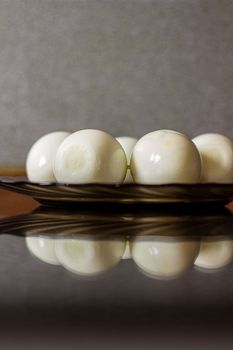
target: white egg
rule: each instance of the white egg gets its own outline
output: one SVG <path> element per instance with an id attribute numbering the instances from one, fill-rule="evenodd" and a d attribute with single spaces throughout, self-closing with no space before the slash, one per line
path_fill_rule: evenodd
<path id="1" fill-rule="evenodd" d="M 131 254 L 129 241 L 126 241 L 126 244 L 124 253 L 122 257 L 122 259 L 131 259 Z"/>
<path id="2" fill-rule="evenodd" d="M 72 272 L 82 275 L 95 275 L 110 269 L 118 263 L 121 259 L 124 253 L 125 247 L 125 240 L 98 240 L 71 238 L 66 239 L 57 239 L 55 248 L 57 257 L 60 262 L 64 267 Z"/>
<path id="3" fill-rule="evenodd" d="M 216 269 L 221 268 L 227 265 L 233 261 L 233 243 L 232 239 L 220 237 L 206 237 L 202 239 L 199 254 L 195 262 L 195 265 L 201 268 L 210 269 Z"/>
<path id="4" fill-rule="evenodd" d="M 54 170 L 55 176 L 58 182 L 69 183 L 123 183 L 127 169 L 127 163 L 124 150 L 114 137 L 107 133 L 99 130 L 89 129 L 74 132 L 62 142 L 57 151 L 54 164 Z"/>
<path id="5" fill-rule="evenodd" d="M 199 152 L 193 142 L 184 135 L 175 131 L 165 130 L 158 130 L 145 135 L 137 142 L 134 148 L 131 159 L 131 171 L 133 178 L 136 183 L 147 184 L 185 183 L 195 183 L 200 180 L 201 172 L 201 160 Z"/>
<path id="6" fill-rule="evenodd" d="M 228 138 L 224 136 L 219 134 L 209 133 L 210 134 L 205 134 L 195 137 L 193 140 L 201 155 L 203 164 L 202 177 L 202 182 L 206 182 L 231 183 L 233 182 L 233 142 Z"/>
<path id="7" fill-rule="evenodd" d="M 134 182 L 131 174 L 129 169 L 130 165 L 130 161 L 133 149 L 137 141 L 137 139 L 132 137 L 116 137 L 117 141 L 120 143 L 124 150 L 126 155 L 128 167 L 127 173 L 125 178 L 124 183 L 132 183 Z"/>
<path id="8" fill-rule="evenodd" d="M 197 240 L 184 240 L 181 238 L 161 238 L 157 237 L 156 239 L 144 238 L 136 238 L 131 244 L 131 252 L 133 260 L 138 266 L 142 270 L 146 273 L 156 278 L 173 278 L 190 268 L 193 264 L 198 254 L 200 245 Z"/>
<path id="9" fill-rule="evenodd" d="M 53 170 L 53 164 L 55 155 L 58 148 L 61 143 L 69 134 L 69 132 L 59 131 L 57 132 L 53 132 L 43 136 L 34 143 L 29 152 L 27 157 L 26 164 L 26 170 L 28 179 L 33 182 L 40 182 L 55 181 Z"/>
<path id="10" fill-rule="evenodd" d="M 55 240 L 50 238 L 44 237 L 26 237 L 26 239 L 25 239 L 27 247 L 32 254 L 44 262 L 55 265 L 60 265 L 55 253 Z"/>

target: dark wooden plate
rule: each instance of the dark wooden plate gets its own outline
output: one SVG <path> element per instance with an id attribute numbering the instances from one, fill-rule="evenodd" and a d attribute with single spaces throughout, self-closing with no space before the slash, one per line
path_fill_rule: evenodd
<path id="1" fill-rule="evenodd" d="M 83 203 L 115 203 L 128 204 L 139 203 L 143 204 L 190 203 L 200 203 L 209 204 L 219 202 L 226 204 L 233 200 L 233 184 L 176 184 L 154 185 L 120 184 L 122 185 L 96 184 L 76 184 L 44 183 L 32 183 L 25 178 L 13 177 L 0 177 L 0 187 L 16 192 L 31 196 L 42 204 L 44 204 L 52 206 Z"/>

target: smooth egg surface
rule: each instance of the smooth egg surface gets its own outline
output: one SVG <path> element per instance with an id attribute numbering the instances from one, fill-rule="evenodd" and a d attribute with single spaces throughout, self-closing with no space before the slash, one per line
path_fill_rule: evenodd
<path id="1" fill-rule="evenodd" d="M 107 133 L 99 130 L 89 129 L 74 132 L 62 142 L 57 151 L 54 164 L 54 170 L 55 176 L 58 182 L 69 183 L 123 183 L 127 169 L 127 164 L 125 152 L 119 143 L 114 137 Z"/>
<path id="2" fill-rule="evenodd" d="M 63 131 L 56 131 L 58 132 L 53 132 L 43 136 L 34 143 L 29 152 L 27 157 L 26 164 L 26 170 L 28 179 L 33 182 L 46 182 L 55 181 L 55 178 L 53 170 L 53 164 L 56 152 L 59 146 L 62 142 L 70 133 Z"/>
<path id="3" fill-rule="evenodd" d="M 202 168 L 202 182 L 233 183 L 233 141 L 223 135 L 211 133 L 208 134 L 204 134 L 196 137 L 193 140 L 201 155 L 203 164 Z"/>
<path id="4" fill-rule="evenodd" d="M 142 184 L 156 184 L 179 183 L 195 183 L 199 182 L 201 175 L 201 157 L 194 143 L 181 133 L 169 130 L 159 130 L 150 133 L 142 137 L 136 144 L 133 151 L 131 159 L 131 173 L 135 182 Z"/>

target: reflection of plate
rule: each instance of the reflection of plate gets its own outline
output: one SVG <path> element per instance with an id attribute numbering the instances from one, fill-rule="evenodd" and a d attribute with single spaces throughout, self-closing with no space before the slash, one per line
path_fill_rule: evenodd
<path id="1" fill-rule="evenodd" d="M 0 220 L 0 234 L 10 234 L 26 236 L 26 245 L 30 252 L 39 259 L 47 263 L 57 265 L 61 264 L 64 268 L 84 278 L 92 278 L 110 270 L 126 257 L 134 263 L 142 273 L 151 278 L 166 280 L 177 278 L 193 266 L 199 253 L 200 245 L 205 244 L 199 265 L 203 267 L 203 260 L 211 263 L 207 271 L 219 268 L 231 263 L 233 258 L 232 249 L 233 216 L 222 208 L 219 212 L 205 212 L 196 210 L 192 215 L 189 205 L 187 210 L 181 215 L 176 205 L 168 212 L 151 208 L 153 210 L 131 210 L 130 206 L 117 208 L 120 210 L 112 210 L 112 205 L 103 211 L 101 206 L 96 206 L 96 210 L 90 211 L 72 208 L 56 208 L 41 206 L 30 213 Z"/>
<path id="2" fill-rule="evenodd" d="M 233 231 L 233 215 L 223 211 L 212 213 L 205 213 L 197 212 L 192 215 L 186 214 L 180 215 L 179 211 L 173 210 L 168 213 L 164 212 L 152 211 L 139 212 L 135 211 L 117 211 L 111 214 L 111 210 L 97 211 L 55 209 L 41 206 L 29 214 L 21 215 L 0 220 L 0 233 L 4 234 L 27 235 L 34 236 L 38 235 L 50 237 L 69 237 L 71 236 L 94 237 L 98 239 L 106 237 L 119 236 L 123 236 L 127 237 L 134 236 L 157 236 L 161 237 L 172 236 L 174 237 L 179 236 L 186 237 L 208 235 L 214 236 L 219 235 L 231 236 Z"/>
<path id="3" fill-rule="evenodd" d="M 34 198 L 43 204 L 52 205 L 61 205 L 66 204 L 98 202 L 105 203 L 192 203 L 203 202 L 207 203 L 218 202 L 223 202 L 227 203 L 233 200 L 233 184 L 179 184 L 157 185 L 137 185 L 133 184 L 113 185 L 91 184 L 79 185 L 70 185 L 54 183 L 31 183 L 24 178 L 8 177 L 0 177 L 0 186 L 6 189 L 25 194 Z"/>

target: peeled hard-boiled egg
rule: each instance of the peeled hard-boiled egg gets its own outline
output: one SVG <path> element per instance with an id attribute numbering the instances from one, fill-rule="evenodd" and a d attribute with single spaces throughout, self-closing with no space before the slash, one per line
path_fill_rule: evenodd
<path id="1" fill-rule="evenodd" d="M 194 240 L 184 240 L 181 238 L 172 238 L 166 239 L 157 237 L 156 239 L 144 238 L 137 238 L 131 242 L 131 253 L 134 261 L 140 269 L 151 276 L 158 278 L 173 278 L 190 268 L 193 264 L 198 254 L 200 245 L 198 241 Z"/>
<path id="2" fill-rule="evenodd" d="M 218 237 L 206 237 L 202 239 L 200 247 L 200 251 L 195 263 L 196 266 L 207 269 L 216 269 L 221 268 L 227 265 L 233 261 L 233 240 L 228 238 Z"/>
<path id="3" fill-rule="evenodd" d="M 195 183 L 199 181 L 201 176 L 201 160 L 200 155 L 194 143 L 181 133 L 169 130 L 158 130 L 145 135 L 137 142 L 134 148 L 131 159 L 131 173 L 135 182 L 143 184 L 154 184 L 177 183 Z"/>
<path id="4" fill-rule="evenodd" d="M 130 161 L 133 149 L 137 141 L 137 139 L 132 137 L 125 137 L 121 136 L 123 137 L 117 137 L 116 140 L 120 143 L 124 150 L 126 155 L 128 168 L 130 166 Z M 129 169 L 127 171 L 127 173 L 124 182 L 125 183 L 133 183 L 133 179 Z"/>
<path id="5" fill-rule="evenodd" d="M 205 134 L 195 137 L 193 140 L 201 155 L 203 164 L 202 175 L 202 182 L 208 182 L 229 183 L 233 182 L 233 142 L 228 138 L 224 136 L 219 134 L 209 133 L 210 134 Z"/>
<path id="6" fill-rule="evenodd" d="M 34 143 L 29 152 L 27 157 L 26 164 L 26 170 L 28 179 L 33 182 L 40 182 L 55 181 L 53 170 L 53 164 L 55 155 L 58 148 L 61 143 L 69 134 L 69 132 L 59 131 L 57 132 L 53 132 L 43 136 Z"/>
<path id="7" fill-rule="evenodd" d="M 127 164 L 125 152 L 119 143 L 114 137 L 107 133 L 99 130 L 89 129 L 77 131 L 66 138 L 59 147 L 55 156 L 54 169 L 55 176 L 58 182 L 71 183 L 123 183 L 127 169 Z"/>
<path id="8" fill-rule="evenodd" d="M 93 275 L 98 274 L 107 270 L 111 268 L 118 263 L 121 259 L 124 253 L 125 247 L 125 240 L 96 240 L 86 239 L 70 238 L 68 239 L 57 239 L 55 247 L 57 257 L 60 262 L 64 267 L 72 272 L 83 275 Z"/>
<path id="9" fill-rule="evenodd" d="M 49 264 L 58 265 L 60 265 L 55 253 L 55 240 L 50 238 L 44 237 L 26 237 L 26 239 L 25 239 L 27 247 L 32 254 L 41 260 Z"/>

